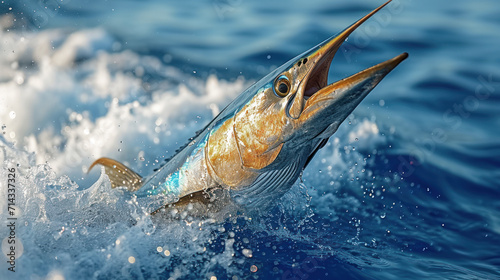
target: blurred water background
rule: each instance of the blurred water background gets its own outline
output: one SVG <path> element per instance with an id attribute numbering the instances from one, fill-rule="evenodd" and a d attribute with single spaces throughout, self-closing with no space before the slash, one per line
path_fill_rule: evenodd
<path id="1" fill-rule="evenodd" d="M 15 273 L 9 271 L 6 259 L 1 260 L 0 279 L 395 279 L 500 279 L 500 49 L 500 7 L 495 0 L 469 1 L 412 1 L 396 0 L 363 25 L 346 42 L 333 61 L 328 81 L 335 81 L 406 51 L 411 55 L 366 98 L 306 169 L 301 179 L 265 217 L 245 217 L 220 223 L 204 221 L 157 223 L 125 200 L 122 191 L 111 191 L 108 180 L 96 171 L 86 175 L 89 164 L 103 155 L 118 159 L 146 176 L 247 87 L 278 66 L 344 28 L 379 5 L 380 1 L 366 0 L 344 1 L 260 1 L 238 0 L 178 1 L 2 0 L 0 6 L 0 123 L 1 197 L 7 197 L 7 167 L 16 169 L 17 256 Z M 10 230 L 4 225 L 0 230 L 4 255 L 9 252 L 6 242 Z M 7 199 L 0 199 L 1 222 L 7 221 Z"/>

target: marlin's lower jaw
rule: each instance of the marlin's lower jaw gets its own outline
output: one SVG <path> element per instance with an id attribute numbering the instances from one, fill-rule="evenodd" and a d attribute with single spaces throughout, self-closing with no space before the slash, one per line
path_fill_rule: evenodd
<path id="1" fill-rule="evenodd" d="M 393 69 L 401 62 L 409 56 L 406 52 L 391 59 L 357 73 L 349 77 L 326 86 L 327 81 L 316 81 L 320 86 L 320 89 L 311 93 L 309 97 L 305 97 L 305 104 L 302 112 L 296 121 L 298 126 L 305 128 L 309 135 L 309 139 L 314 138 L 332 124 L 340 125 L 378 83 Z M 332 135 L 336 129 L 333 129 L 326 134 L 330 135 L 321 135 L 323 139 Z M 324 83 L 325 86 L 321 87 Z"/>

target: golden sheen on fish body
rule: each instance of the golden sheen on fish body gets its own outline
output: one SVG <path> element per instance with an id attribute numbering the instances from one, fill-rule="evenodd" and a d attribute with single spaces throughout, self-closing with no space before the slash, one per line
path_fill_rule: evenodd
<path id="1" fill-rule="evenodd" d="M 161 168 L 147 177 L 142 177 L 121 163 L 108 158 L 99 158 L 91 166 L 102 165 L 111 182 L 112 187 L 124 187 L 135 194 L 137 203 L 150 214 L 188 211 L 194 216 L 227 215 L 263 211 L 273 206 L 273 202 L 289 190 L 318 150 L 322 148 L 344 120 L 384 77 L 409 55 L 404 53 L 339 81 L 328 84 L 328 73 L 333 57 L 341 45 L 355 29 L 390 2 L 389 1 L 363 17 L 340 33 L 299 55 L 267 75 L 242 93 Z M 177 211 L 161 211 L 170 207 Z"/>

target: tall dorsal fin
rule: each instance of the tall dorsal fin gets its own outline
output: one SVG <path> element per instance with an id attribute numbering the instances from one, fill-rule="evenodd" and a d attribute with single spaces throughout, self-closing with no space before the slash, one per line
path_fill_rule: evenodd
<path id="1" fill-rule="evenodd" d="M 130 191 L 135 191 L 139 189 L 142 185 L 142 177 L 138 174 L 123 164 L 115 160 L 108 158 L 100 158 L 93 162 L 89 168 L 89 172 L 96 165 L 101 165 L 105 167 L 105 172 L 108 176 L 111 182 L 111 188 L 121 187 L 121 186 L 125 187 Z"/>

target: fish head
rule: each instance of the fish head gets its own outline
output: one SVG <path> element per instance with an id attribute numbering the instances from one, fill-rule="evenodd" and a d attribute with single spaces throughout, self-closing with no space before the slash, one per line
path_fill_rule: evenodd
<path id="1" fill-rule="evenodd" d="M 311 142 L 319 142 L 313 140 L 328 139 L 345 119 L 380 81 L 393 69 L 409 55 L 404 53 L 393 58 L 334 83 L 328 84 L 328 73 L 334 56 L 342 44 L 353 31 L 374 14 L 390 2 L 389 1 L 362 18 L 337 35 L 333 36 L 316 46 L 293 59 L 271 73 L 257 84 L 263 85 L 255 90 L 255 94 L 234 116 L 234 133 L 243 166 L 255 169 L 262 169 L 271 165 L 283 165 L 277 162 L 278 155 L 289 155 L 279 157 L 279 161 L 286 162 L 291 154 L 297 152 L 302 146 L 309 147 Z"/>

